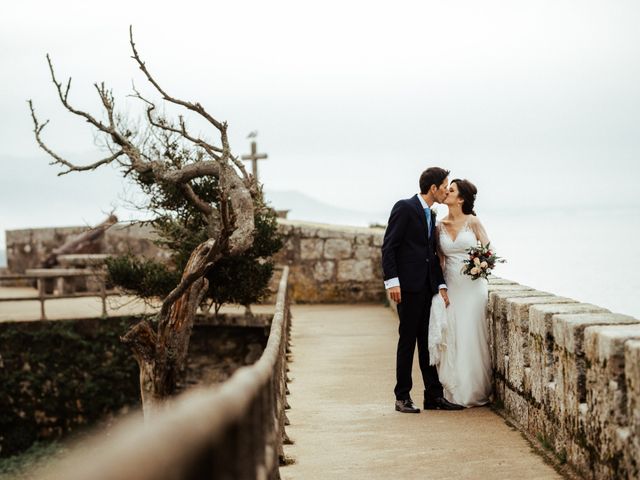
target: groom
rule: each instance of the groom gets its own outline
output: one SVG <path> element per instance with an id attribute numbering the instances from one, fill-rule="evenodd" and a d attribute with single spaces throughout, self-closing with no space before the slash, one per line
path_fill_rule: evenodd
<path id="1" fill-rule="evenodd" d="M 436 252 L 435 225 L 436 218 L 430 207 L 435 202 L 442 203 L 448 194 L 448 171 L 438 167 L 431 167 L 420 175 L 420 194 L 396 203 L 391 211 L 382 247 L 382 263 L 385 287 L 396 304 L 400 320 L 396 362 L 395 410 L 404 413 L 420 413 L 419 409 L 413 402 L 410 396 L 412 385 L 411 373 L 415 348 L 417 342 L 419 363 L 425 387 L 424 409 L 461 410 L 462 406 L 447 401 L 443 396 L 443 388 L 439 380 L 436 367 L 429 365 L 427 334 L 432 297 L 439 292 L 448 307 L 449 301 L 441 267 Z"/>

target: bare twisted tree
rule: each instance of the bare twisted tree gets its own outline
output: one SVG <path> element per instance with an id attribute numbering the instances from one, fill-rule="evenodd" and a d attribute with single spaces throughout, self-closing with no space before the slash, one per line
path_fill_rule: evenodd
<path id="1" fill-rule="evenodd" d="M 224 256 L 241 254 L 252 246 L 254 238 L 254 203 L 260 192 L 255 180 L 246 171 L 243 164 L 231 152 L 227 133 L 228 125 L 211 116 L 200 103 L 184 101 L 168 94 L 153 77 L 137 52 L 131 26 L 129 33 L 133 59 L 163 101 L 180 107 L 202 118 L 219 135 L 219 145 L 191 133 L 182 114 L 175 123 L 156 113 L 156 105 L 134 88 L 134 97 L 144 102 L 147 128 L 144 132 L 129 127 L 128 118 L 116 112 L 114 93 L 103 84 L 94 84 L 103 108 L 103 120 L 72 105 L 69 99 L 71 77 L 64 86 L 57 78 L 49 54 L 47 60 L 52 80 L 62 105 L 70 112 L 87 121 L 104 141 L 109 151 L 109 156 L 86 165 L 77 165 L 59 155 L 46 145 L 41 135 L 48 122 L 41 123 L 37 118 L 32 100 L 28 101 L 33 121 L 35 138 L 40 147 L 54 159 L 50 162 L 63 168 L 57 175 L 93 170 L 105 165 L 119 165 L 125 176 L 134 175 L 146 181 L 173 187 L 206 219 L 209 238 L 194 249 L 176 287 L 164 298 L 155 322 L 142 321 L 132 327 L 121 339 L 131 347 L 140 368 L 140 384 L 143 407 L 146 418 L 169 396 L 175 393 L 177 384 L 184 371 L 190 336 L 197 309 L 208 289 L 207 272 Z M 208 177 L 216 180 L 218 201 L 216 206 L 205 200 L 197 193 L 196 182 Z M 187 160 L 177 158 L 165 147 L 177 140 L 187 143 L 195 153 L 195 157 Z"/>

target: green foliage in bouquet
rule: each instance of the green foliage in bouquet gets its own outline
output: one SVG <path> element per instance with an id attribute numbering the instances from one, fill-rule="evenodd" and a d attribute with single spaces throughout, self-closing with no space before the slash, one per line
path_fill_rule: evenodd
<path id="1" fill-rule="evenodd" d="M 477 246 L 469 248 L 465 251 L 469 254 L 469 258 L 465 260 L 462 269 L 462 273 L 471 276 L 473 280 L 477 280 L 479 278 L 487 278 L 491 273 L 497 263 L 504 263 L 506 260 L 496 255 L 494 251 L 491 249 L 490 242 L 485 245 L 484 246 L 479 241 Z"/>
<path id="2" fill-rule="evenodd" d="M 165 263 L 129 255 L 109 258 L 106 263 L 110 282 L 146 299 L 165 297 L 178 283 L 183 270 L 193 250 L 201 243 L 213 235 L 200 211 L 187 201 L 175 185 L 159 183 L 154 179 L 146 178 L 144 174 L 136 174 L 134 180 L 149 199 L 144 209 L 152 212 L 155 218 L 149 221 L 160 238 L 155 243 L 171 252 L 169 261 Z M 255 202 L 255 239 L 252 247 L 241 256 L 223 258 L 208 273 L 209 289 L 205 299 L 215 306 L 216 313 L 224 303 L 237 303 L 245 305 L 259 301 L 265 295 L 274 267 L 271 257 L 283 247 L 283 241 L 278 231 L 275 211 L 265 205 L 261 191 Z M 156 153 L 171 161 L 177 168 L 200 159 L 198 153 L 165 138 L 164 151 Z M 191 182 L 194 192 L 204 201 L 217 208 L 218 202 L 217 179 L 210 177 L 202 177 Z"/>

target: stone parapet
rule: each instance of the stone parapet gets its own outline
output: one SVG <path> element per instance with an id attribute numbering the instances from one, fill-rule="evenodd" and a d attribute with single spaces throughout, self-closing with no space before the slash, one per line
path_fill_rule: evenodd
<path id="1" fill-rule="evenodd" d="M 503 279 L 491 279 L 489 287 L 488 317 L 493 367 L 495 403 L 531 437 L 536 438 L 545 447 L 552 450 L 560 463 L 567 464 L 582 477 L 590 479 L 615 478 L 640 478 L 640 320 L 625 315 L 615 314 L 595 305 L 585 304 L 520 285 Z"/>

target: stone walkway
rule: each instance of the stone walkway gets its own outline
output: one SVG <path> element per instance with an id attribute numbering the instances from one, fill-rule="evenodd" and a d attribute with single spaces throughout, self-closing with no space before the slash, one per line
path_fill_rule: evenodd
<path id="1" fill-rule="evenodd" d="M 293 306 L 292 334 L 293 354 L 289 402 L 292 408 L 288 413 L 291 424 L 287 429 L 288 435 L 296 444 L 286 447 L 285 454 L 296 462 L 280 470 L 284 479 L 443 479 L 555 479 L 561 477 L 535 453 L 519 433 L 506 425 L 503 419 L 485 407 L 456 412 L 424 411 L 417 415 L 396 413 L 393 408 L 393 394 L 397 319 L 393 310 L 380 306 Z M 421 399 L 422 387 L 416 357 L 413 397 L 417 404 Z"/>

